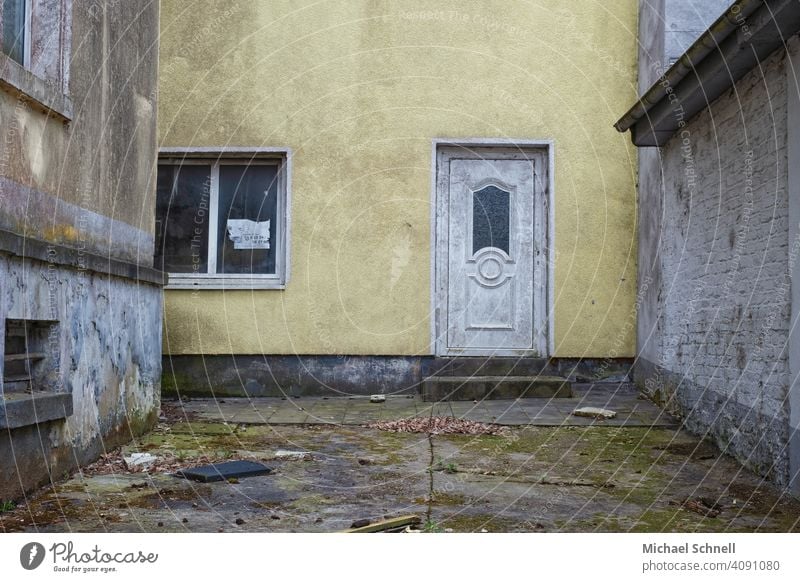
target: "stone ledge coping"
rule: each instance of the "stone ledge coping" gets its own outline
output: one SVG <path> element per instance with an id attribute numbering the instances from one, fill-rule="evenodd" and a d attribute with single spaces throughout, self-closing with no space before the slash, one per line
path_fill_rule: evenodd
<path id="1" fill-rule="evenodd" d="M 71 393 L 42 393 L 26 394 L 7 394 L 0 398 L 0 429 L 13 429 L 66 418 L 73 414 L 73 399 Z"/>
<path id="2" fill-rule="evenodd" d="M 161 286 L 166 285 L 166 275 L 160 270 L 86 252 L 82 250 L 24 237 L 9 231 L 0 229 L 0 252 L 5 252 L 19 258 L 37 260 L 80 270 L 84 270 L 134 280 L 140 283 Z"/>
<path id="3" fill-rule="evenodd" d="M 64 122 L 70 122 L 73 117 L 73 104 L 69 97 L 61 92 L 50 82 L 35 75 L 6 55 L 0 55 L 0 88 L 18 97 L 32 101 L 36 107 L 48 115 Z"/>

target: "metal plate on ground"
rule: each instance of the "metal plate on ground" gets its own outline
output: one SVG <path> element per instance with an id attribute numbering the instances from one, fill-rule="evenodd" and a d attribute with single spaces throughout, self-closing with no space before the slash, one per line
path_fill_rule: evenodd
<path id="1" fill-rule="evenodd" d="M 239 460 L 201 466 L 177 471 L 177 476 L 192 480 L 206 483 L 226 480 L 236 478 L 241 478 L 261 475 L 265 475 L 271 473 L 272 469 L 260 463 Z"/>

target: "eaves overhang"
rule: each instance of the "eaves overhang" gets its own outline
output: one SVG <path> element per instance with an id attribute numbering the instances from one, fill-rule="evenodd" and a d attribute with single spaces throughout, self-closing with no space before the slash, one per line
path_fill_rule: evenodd
<path id="1" fill-rule="evenodd" d="M 614 126 L 620 133 L 630 130 L 633 143 L 637 146 L 662 146 L 695 115 L 704 109 L 760 62 L 780 47 L 785 46 L 789 39 L 800 30 L 800 0 L 738 0 L 698 38 L 685 53 L 681 56 Z"/>

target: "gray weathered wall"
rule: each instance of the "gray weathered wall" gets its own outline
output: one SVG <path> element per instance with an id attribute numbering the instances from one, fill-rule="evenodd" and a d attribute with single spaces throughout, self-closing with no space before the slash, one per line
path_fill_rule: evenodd
<path id="1" fill-rule="evenodd" d="M 67 123 L 46 114 L 22 96 L 0 89 L 0 228 L 57 244 L 65 245 L 144 265 L 152 266 L 155 199 L 152 184 L 156 146 L 157 54 L 158 42 L 158 3 L 145 0 L 110 2 L 94 0 L 64 0 L 72 6 L 70 57 L 67 94 L 73 105 L 72 119 Z M 60 87 L 51 85 L 49 90 L 60 93 Z"/>
<path id="2" fill-rule="evenodd" d="M 708 27 L 732 4 L 734 0 L 665 0 L 664 25 L 664 63 L 668 66 L 675 62 Z"/>
<path id="3" fill-rule="evenodd" d="M 663 230 L 662 219 L 662 167 L 661 152 L 654 148 L 641 148 L 638 152 L 638 289 L 636 306 L 637 310 L 637 355 L 656 362 L 660 349 L 660 321 L 658 316 L 661 287 L 661 257 L 659 246 Z M 639 0 L 639 40 L 638 87 L 641 95 L 659 80 L 665 71 L 706 29 L 731 4 L 731 0 L 706 0 L 702 2 L 682 0 Z"/>
<path id="4" fill-rule="evenodd" d="M 648 300 L 639 327 L 640 354 L 635 375 L 638 384 L 672 410 L 685 417 L 689 429 L 707 435 L 750 468 L 781 485 L 788 484 L 789 468 L 787 456 L 789 367 L 787 349 L 791 303 L 789 279 L 787 165 L 787 92 L 785 51 L 779 51 L 737 83 L 735 87 L 694 118 L 660 150 L 664 188 L 653 166 L 640 187 L 643 223 L 640 230 L 649 234 L 643 253 L 651 252 L 652 271 L 640 274 L 640 289 L 649 280 Z"/>
<path id="5" fill-rule="evenodd" d="M 71 9 L 72 17 L 61 30 L 71 34 L 69 68 L 63 77 L 63 88 L 34 67 L 34 76 L 0 56 L 0 349 L 5 347 L 5 319 L 56 320 L 55 332 L 46 349 L 46 364 L 54 367 L 56 381 L 45 386 L 33 382 L 36 395 L 58 392 L 72 395 L 72 414 L 65 419 L 0 429 L 0 501 L 21 496 L 26 490 L 43 485 L 151 427 L 157 419 L 160 399 L 162 307 L 161 274 L 152 270 L 155 193 L 157 66 L 159 5 L 152 1 L 53 0 L 48 3 Z M 22 392 L 5 392 L 6 384 L 0 381 L 0 426 L 9 426 L 9 411 L 27 396 Z M 41 102 L 28 99 L 31 93 L 59 106 L 46 111 Z M 38 92 L 17 91 L 20 86 L 36 88 Z M 0 359 L 0 378 L 5 367 Z"/>
<path id="6" fill-rule="evenodd" d="M 0 314 L 4 318 L 58 319 L 58 336 L 53 338 L 57 375 L 55 390 L 72 394 L 74 413 L 66 419 L 10 430 L 0 430 L 0 496 L 2 500 L 19 497 L 24 491 L 44 484 L 81 464 L 91 462 L 104 452 L 149 429 L 157 420 L 160 396 L 162 291 L 158 286 L 86 271 L 81 271 L 39 261 L 24 260 L 0 254 Z"/>

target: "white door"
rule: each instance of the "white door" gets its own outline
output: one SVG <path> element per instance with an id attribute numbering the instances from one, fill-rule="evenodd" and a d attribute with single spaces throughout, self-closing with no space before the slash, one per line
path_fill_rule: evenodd
<path id="1" fill-rule="evenodd" d="M 546 335 L 542 316 L 545 312 L 544 300 L 546 296 L 544 244 L 547 223 L 544 214 L 545 156 L 542 152 L 487 148 L 474 149 L 444 148 L 438 154 L 437 196 L 439 209 L 437 227 L 437 277 L 439 281 L 437 351 L 440 355 L 546 355 Z"/>

